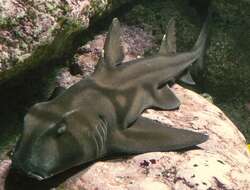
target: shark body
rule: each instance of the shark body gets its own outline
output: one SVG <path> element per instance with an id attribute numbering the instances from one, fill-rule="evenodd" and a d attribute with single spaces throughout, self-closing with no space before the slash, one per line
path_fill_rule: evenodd
<path id="1" fill-rule="evenodd" d="M 201 60 L 205 49 L 207 22 L 203 27 L 196 43 L 190 52 L 182 53 L 176 53 L 174 20 L 170 21 L 167 31 L 168 36 L 165 35 L 158 55 L 140 59 L 121 64 L 124 57 L 120 41 L 120 25 L 118 19 L 114 19 L 111 25 L 105 42 L 104 57 L 100 59 L 98 66 L 92 76 L 82 80 L 68 89 L 60 95 L 49 101 L 36 104 L 30 109 L 24 119 L 24 129 L 21 137 L 15 148 L 13 159 L 13 167 L 23 171 L 32 177 L 42 180 L 73 167 L 114 153 L 129 154 L 159 151 L 177 150 L 196 145 L 207 140 L 208 136 L 203 134 L 181 129 L 170 128 L 140 116 L 143 111 L 148 108 L 158 108 L 164 110 L 174 110 L 180 106 L 180 102 L 168 86 L 167 83 L 179 78 L 192 84 L 188 70 L 192 63 Z"/>

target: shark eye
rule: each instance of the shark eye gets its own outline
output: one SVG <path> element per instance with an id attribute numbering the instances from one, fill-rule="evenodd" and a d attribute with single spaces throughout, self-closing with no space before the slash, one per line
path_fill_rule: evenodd
<path id="1" fill-rule="evenodd" d="M 63 134 L 66 130 L 66 125 L 65 124 L 61 124 L 61 125 L 57 130 L 57 134 L 59 135 Z"/>

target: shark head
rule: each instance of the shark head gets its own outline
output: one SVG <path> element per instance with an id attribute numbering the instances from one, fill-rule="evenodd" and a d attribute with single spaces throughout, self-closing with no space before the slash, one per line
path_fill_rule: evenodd
<path id="1" fill-rule="evenodd" d="M 25 117 L 24 122 L 24 127 L 23 132 L 15 148 L 12 161 L 13 161 L 13 168 L 23 172 L 29 176 L 37 179 L 42 180 L 73 167 L 82 163 L 88 162 L 93 155 L 94 154 L 93 149 L 89 148 L 92 144 L 89 133 L 86 131 L 86 127 L 83 128 L 78 125 L 87 125 L 87 123 L 78 118 L 76 119 L 79 113 L 77 109 L 59 115 L 60 111 L 58 109 L 56 114 L 48 103 L 39 103 L 32 107 Z"/>

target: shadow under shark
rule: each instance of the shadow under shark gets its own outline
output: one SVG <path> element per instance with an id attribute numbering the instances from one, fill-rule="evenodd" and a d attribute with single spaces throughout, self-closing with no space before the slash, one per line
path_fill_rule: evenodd
<path id="1" fill-rule="evenodd" d="M 124 56 L 120 40 L 120 22 L 115 18 L 110 26 L 104 46 L 104 56 L 100 59 L 96 69 L 92 76 L 82 80 L 65 91 L 50 101 L 35 104 L 25 116 L 23 132 L 15 148 L 12 167 L 40 180 L 51 177 L 68 169 L 112 154 L 136 154 L 155 151 L 163 151 L 178 150 L 200 144 L 208 139 L 207 135 L 182 129 L 172 128 L 140 116 L 143 111 L 148 108 L 156 108 L 164 110 L 173 110 L 179 108 L 180 102 L 168 86 L 168 82 L 178 79 L 193 84 L 189 69 L 192 64 L 197 61 L 202 61 L 207 37 L 207 21 L 203 26 L 200 34 L 192 50 L 184 53 L 176 53 L 175 21 L 171 20 L 167 29 L 167 34 L 163 38 L 159 53 L 154 56 L 139 59 L 121 64 Z"/>

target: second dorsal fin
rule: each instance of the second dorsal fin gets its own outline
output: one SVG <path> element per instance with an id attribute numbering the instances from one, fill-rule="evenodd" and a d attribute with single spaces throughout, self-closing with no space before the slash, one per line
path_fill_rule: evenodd
<path id="1" fill-rule="evenodd" d="M 117 18 L 114 18 L 111 25 L 110 25 L 108 34 L 107 35 L 104 46 L 104 64 L 107 64 L 108 67 L 110 67 L 114 66 L 118 64 L 123 60 L 124 56 L 123 49 L 122 49 L 120 36 L 121 36 L 120 22 L 119 21 Z"/>
<path id="2" fill-rule="evenodd" d="M 179 82 L 180 81 L 186 84 L 191 85 L 195 85 L 196 84 L 192 77 L 190 72 L 189 69 L 185 72 L 187 73 L 185 73 L 179 78 Z"/>
<path id="3" fill-rule="evenodd" d="M 169 22 L 167 26 L 166 34 L 163 37 L 161 45 L 159 52 L 159 54 L 165 55 L 169 55 L 177 53 L 176 52 L 176 35 L 175 20 L 173 17 Z"/>

